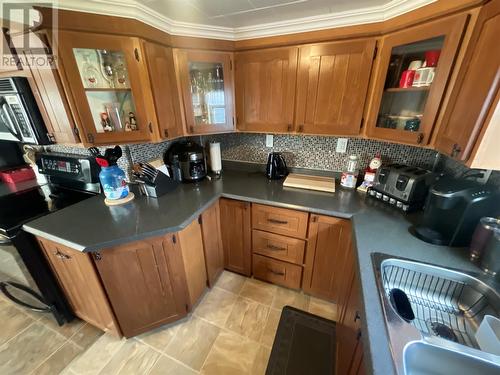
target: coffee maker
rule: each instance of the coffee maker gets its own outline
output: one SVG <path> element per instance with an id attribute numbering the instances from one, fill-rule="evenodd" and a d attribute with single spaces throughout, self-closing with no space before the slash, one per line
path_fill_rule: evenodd
<path id="1" fill-rule="evenodd" d="M 423 241 L 434 244 L 460 247 L 469 245 L 474 230 L 481 217 L 488 216 L 495 216 L 500 214 L 500 191 L 467 179 L 458 179 L 445 176 L 432 186 L 426 201 L 423 217 L 420 224 L 412 228 L 414 235 Z"/>

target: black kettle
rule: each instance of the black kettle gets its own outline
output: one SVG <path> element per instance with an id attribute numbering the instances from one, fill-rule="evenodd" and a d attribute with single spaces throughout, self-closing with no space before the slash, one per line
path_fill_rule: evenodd
<path id="1" fill-rule="evenodd" d="M 266 170 L 266 174 L 268 178 L 274 180 L 283 178 L 287 176 L 288 172 L 287 166 L 284 158 L 279 152 L 273 152 L 268 155 L 268 160 Z"/>

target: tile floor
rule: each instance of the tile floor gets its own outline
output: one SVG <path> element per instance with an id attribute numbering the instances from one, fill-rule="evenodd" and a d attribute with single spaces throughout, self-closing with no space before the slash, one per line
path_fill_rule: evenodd
<path id="1" fill-rule="evenodd" d="M 0 320 L 3 326 L 0 332 L 0 374 L 61 374 L 70 375 L 105 374 L 156 374 L 189 375 L 264 374 L 283 306 L 290 305 L 331 319 L 335 318 L 335 305 L 297 292 L 224 271 L 214 288 L 207 292 L 191 314 L 182 320 L 128 340 L 120 340 L 108 334 L 104 334 L 86 323 L 79 321 L 60 327 L 50 319 L 16 307 L 6 300 L 0 298 Z"/>

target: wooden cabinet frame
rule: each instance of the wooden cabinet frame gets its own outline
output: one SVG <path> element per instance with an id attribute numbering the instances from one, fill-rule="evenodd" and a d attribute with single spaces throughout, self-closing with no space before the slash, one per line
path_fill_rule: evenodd
<path id="1" fill-rule="evenodd" d="M 434 21 L 393 33 L 382 37 L 379 48 L 379 55 L 376 60 L 376 64 L 367 115 L 367 128 L 366 132 L 369 137 L 405 143 L 425 145 L 429 141 L 450 75 L 457 54 L 468 17 L 468 14 L 460 14 L 446 18 Z M 429 39 L 445 35 L 445 39 L 436 71 L 434 80 L 431 86 L 418 132 L 414 132 L 376 127 L 380 107 L 390 59 L 393 47 L 411 43 L 416 41 Z"/>

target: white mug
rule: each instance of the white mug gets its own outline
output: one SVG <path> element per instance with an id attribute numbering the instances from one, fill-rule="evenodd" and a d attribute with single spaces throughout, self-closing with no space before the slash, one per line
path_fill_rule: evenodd
<path id="1" fill-rule="evenodd" d="M 414 79 L 412 86 L 414 87 L 429 86 L 432 82 L 434 78 L 435 74 L 435 68 L 433 67 L 424 67 L 416 70 L 415 76 Z"/>
<path id="2" fill-rule="evenodd" d="M 423 63 L 421 60 L 413 60 L 415 61 L 411 61 L 409 65 L 408 70 L 416 70 L 422 67 Z"/>

